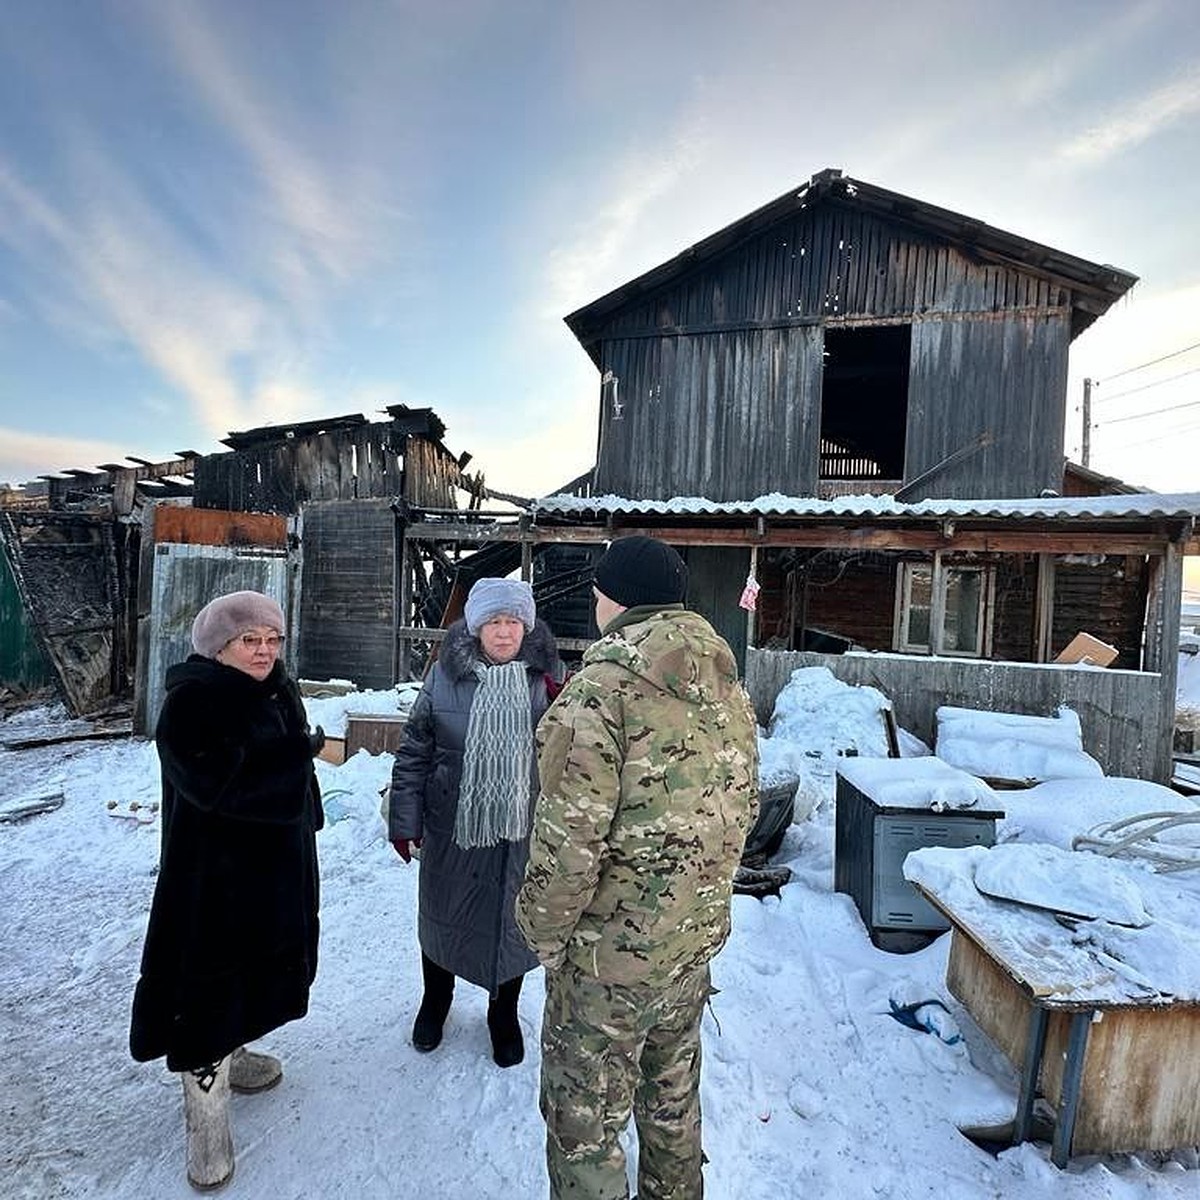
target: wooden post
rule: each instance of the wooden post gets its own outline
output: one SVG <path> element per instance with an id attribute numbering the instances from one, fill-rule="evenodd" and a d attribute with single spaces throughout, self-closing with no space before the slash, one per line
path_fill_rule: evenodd
<path id="1" fill-rule="evenodd" d="M 1041 663 L 1050 662 L 1055 588 L 1055 574 L 1056 558 L 1050 553 L 1040 553 L 1037 559 L 1037 577 L 1035 597 L 1035 654 L 1034 661 Z"/>
<path id="2" fill-rule="evenodd" d="M 1086 377 L 1083 381 L 1081 454 L 1082 464 L 1085 468 L 1090 466 L 1091 429 L 1092 423 L 1091 416 L 1093 380 Z"/>
<path id="3" fill-rule="evenodd" d="M 931 582 L 930 626 L 929 639 L 931 655 L 941 655 L 943 651 L 945 610 L 945 592 L 943 580 L 942 553 L 936 550 L 933 555 Z"/>
<path id="4" fill-rule="evenodd" d="M 411 674 L 411 639 L 399 636 L 400 627 L 416 624 L 411 618 L 411 570 L 409 544 L 403 519 L 398 514 L 396 524 L 399 553 L 396 559 L 397 586 L 392 589 L 399 612 L 394 624 L 393 682 L 400 682 L 409 679 Z"/>
<path id="5" fill-rule="evenodd" d="M 752 608 L 747 610 L 746 631 L 746 644 L 748 648 L 754 644 L 756 621 L 756 609 Z M 750 559 L 749 576 L 757 581 L 758 545 L 753 545 L 750 549 Z"/>
<path id="6" fill-rule="evenodd" d="M 1151 596 L 1158 604 L 1147 605 L 1146 646 L 1148 659 L 1152 640 L 1154 644 L 1154 665 L 1146 670 L 1157 671 L 1163 678 L 1162 690 L 1163 709 L 1154 777 L 1162 784 L 1169 784 L 1171 777 L 1171 753 L 1174 748 L 1175 728 L 1175 688 L 1180 670 L 1180 609 L 1183 599 L 1183 559 L 1178 542 L 1169 541 L 1162 558 L 1154 559 L 1151 578 Z"/>

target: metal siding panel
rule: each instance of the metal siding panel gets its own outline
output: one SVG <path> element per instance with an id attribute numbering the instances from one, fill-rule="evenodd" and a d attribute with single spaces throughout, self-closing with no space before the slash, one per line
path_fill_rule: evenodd
<path id="1" fill-rule="evenodd" d="M 287 614 L 288 562 L 286 552 L 277 550 L 161 543 L 154 548 L 151 609 L 148 621 L 149 635 L 142 646 L 148 651 L 146 671 L 146 733 L 152 736 L 165 692 L 165 673 L 169 666 L 185 660 L 192 651 L 190 635 L 192 623 L 199 609 L 217 596 L 243 589 L 261 591 L 278 599 Z"/>
<path id="2" fill-rule="evenodd" d="M 42 651 L 2 545 L 0 545 L 0 683 L 17 688 L 37 688 L 51 684 L 56 678 Z"/>

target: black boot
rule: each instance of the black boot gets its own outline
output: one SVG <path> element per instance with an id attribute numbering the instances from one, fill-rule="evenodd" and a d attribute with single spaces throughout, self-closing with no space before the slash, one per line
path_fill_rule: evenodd
<path id="1" fill-rule="evenodd" d="M 451 1005 L 455 981 L 455 976 L 422 954 L 422 969 L 424 988 L 422 1002 L 415 1020 L 412 1032 L 412 1044 L 417 1051 L 428 1052 L 436 1049 L 442 1039 L 444 1024 Z"/>
<path id="2" fill-rule="evenodd" d="M 493 1059 L 499 1067 L 506 1068 L 519 1064 L 524 1059 L 524 1043 L 518 1017 L 518 1002 L 523 980 L 523 974 L 500 985 L 495 996 L 489 1002 L 487 1019 L 493 1048 Z"/>

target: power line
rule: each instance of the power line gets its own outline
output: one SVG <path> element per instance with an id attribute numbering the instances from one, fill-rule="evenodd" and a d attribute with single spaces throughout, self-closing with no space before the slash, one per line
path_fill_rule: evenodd
<path id="1" fill-rule="evenodd" d="M 1101 380 L 1095 380 L 1096 384 L 1106 383 L 1123 376 L 1178 356 L 1200 347 L 1200 341 L 1191 345 L 1130 368 L 1125 369 Z"/>
<path id="2" fill-rule="evenodd" d="M 1194 400 L 1145 412 L 1141 412 L 1097 422 L 1096 425 L 1109 425 L 1142 418 L 1149 417 L 1193 407 L 1200 405 L 1200 400 Z"/>
<path id="3" fill-rule="evenodd" d="M 1172 429 L 1151 437 L 1127 443 L 1123 443 L 1121 449 L 1124 451 L 1157 443 L 1170 438 L 1176 438 L 1183 434 L 1200 430 L 1200 422 L 1195 423 Z"/>
<path id="4" fill-rule="evenodd" d="M 1196 373 L 1200 371 L 1200 366 L 1160 380 L 1155 381 L 1111 395 L 1104 395 L 1097 398 L 1101 400 L 1110 401 L 1166 384 Z"/>

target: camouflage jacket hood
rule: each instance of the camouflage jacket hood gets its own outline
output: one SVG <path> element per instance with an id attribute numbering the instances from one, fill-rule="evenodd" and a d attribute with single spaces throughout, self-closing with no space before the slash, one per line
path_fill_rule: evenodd
<path id="1" fill-rule="evenodd" d="M 699 705 L 716 703 L 726 698 L 731 688 L 739 688 L 736 660 L 728 645 L 704 618 L 694 612 L 674 607 L 652 611 L 637 623 L 621 625 L 590 646 L 583 656 L 583 665 L 610 663 L 622 668 L 653 686 L 687 704 Z"/>
<path id="2" fill-rule="evenodd" d="M 727 939 L 732 878 L 757 809 L 756 723 L 728 645 L 698 613 L 666 608 L 619 627 L 588 648 L 582 666 L 544 716 L 538 731 L 540 788 L 528 868 L 518 902 L 518 922 L 541 962 L 554 969 L 566 962 L 608 983 L 666 984 L 707 962 Z"/>

